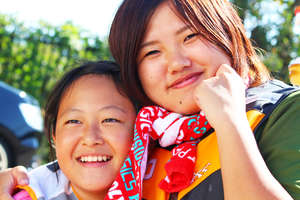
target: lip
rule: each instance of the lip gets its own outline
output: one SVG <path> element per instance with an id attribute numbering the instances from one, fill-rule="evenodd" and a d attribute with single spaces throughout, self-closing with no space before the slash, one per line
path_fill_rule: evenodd
<path id="1" fill-rule="evenodd" d="M 171 83 L 168 87 L 168 89 L 170 88 L 175 89 L 179 89 L 187 86 L 192 84 L 196 81 L 197 81 L 199 77 L 204 73 L 202 72 L 194 72 L 196 73 L 191 73 L 185 76 L 178 79 Z"/>

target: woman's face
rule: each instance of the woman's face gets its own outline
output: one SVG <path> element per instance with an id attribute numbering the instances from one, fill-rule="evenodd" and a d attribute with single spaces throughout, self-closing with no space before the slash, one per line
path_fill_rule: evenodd
<path id="1" fill-rule="evenodd" d="M 150 20 L 146 32 L 137 60 L 138 66 L 138 73 L 141 83 L 146 94 L 153 102 L 171 111 L 186 114 L 194 113 L 200 111 L 194 100 L 193 93 L 196 86 L 206 79 L 213 77 L 221 64 L 230 64 L 230 59 L 217 47 L 201 39 L 201 35 L 197 32 L 191 29 L 189 25 L 185 24 L 172 10 L 167 1 L 159 6 Z"/>
<path id="2" fill-rule="evenodd" d="M 56 127 L 56 134 L 54 138 L 56 149 L 56 154 L 60 167 L 70 181 L 73 188 L 82 199 L 98 199 L 105 196 L 108 189 L 114 180 L 125 158 L 129 152 L 135 117 L 135 109 L 130 100 L 120 94 L 112 80 L 106 76 L 94 75 L 86 75 L 75 81 L 66 91 L 61 100 L 58 112 Z"/>

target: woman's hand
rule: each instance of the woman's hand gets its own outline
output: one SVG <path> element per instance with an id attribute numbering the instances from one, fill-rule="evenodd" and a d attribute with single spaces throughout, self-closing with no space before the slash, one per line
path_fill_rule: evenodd
<path id="1" fill-rule="evenodd" d="M 197 103 L 205 114 L 209 122 L 216 131 L 221 166 L 222 180 L 224 188 L 224 193 L 225 199 L 235 200 L 246 199 L 266 200 L 267 199 L 277 200 L 286 199 L 292 199 L 286 191 L 273 176 L 270 172 L 258 149 L 254 135 L 250 127 L 246 116 L 245 101 L 245 85 L 241 77 L 228 65 L 221 65 L 217 72 L 215 77 L 210 78 L 202 82 L 195 90 L 194 96 Z"/>
<path id="2" fill-rule="evenodd" d="M 3 200 L 13 200 L 12 196 L 11 196 L 15 187 L 18 185 L 25 185 L 29 184 L 29 179 L 28 177 L 26 168 L 22 166 L 18 166 L 16 167 L 7 169 L 0 172 L 0 199 Z"/>
<path id="3" fill-rule="evenodd" d="M 194 92 L 195 101 L 199 106 L 206 116 L 210 124 L 216 129 L 221 128 L 225 126 L 227 121 L 237 120 L 242 118 L 246 119 L 245 98 L 245 91 L 246 87 L 241 77 L 236 73 L 234 69 L 227 65 L 223 63 L 219 68 L 215 76 L 205 80 L 200 84 L 197 87 Z"/>

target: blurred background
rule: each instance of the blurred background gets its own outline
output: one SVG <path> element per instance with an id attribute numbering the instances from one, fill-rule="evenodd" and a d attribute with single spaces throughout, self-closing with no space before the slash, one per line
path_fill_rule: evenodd
<path id="1" fill-rule="evenodd" d="M 54 0 L 50 1 L 40 0 L 0 0 L 0 123 L 0 170 L 19 164 L 29 167 L 34 167 L 49 161 L 47 140 L 42 132 L 42 125 L 43 107 L 49 91 L 57 80 L 61 77 L 64 72 L 86 60 L 112 59 L 108 48 L 107 37 L 112 20 L 117 8 L 122 0 L 112 0 L 108 1 L 98 0 L 75 1 L 67 0 Z M 300 0 L 230 0 L 235 4 L 240 15 L 244 22 L 248 35 L 252 40 L 263 60 L 272 73 L 274 77 L 290 84 L 288 65 L 300 55 L 300 25 L 296 26 L 295 10 L 300 4 Z"/>

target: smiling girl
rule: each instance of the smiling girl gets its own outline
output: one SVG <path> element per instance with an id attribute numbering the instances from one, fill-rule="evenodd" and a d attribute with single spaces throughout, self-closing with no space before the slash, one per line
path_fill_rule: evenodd
<path id="1" fill-rule="evenodd" d="M 119 9 L 112 24 L 109 40 L 110 48 L 113 56 L 121 67 L 122 76 L 125 85 L 134 97 L 146 106 L 153 105 L 162 107 L 171 112 L 183 115 L 194 115 L 201 111 L 205 113 L 208 121 L 215 131 L 197 144 L 197 156 L 193 179 L 189 186 L 176 192 L 170 192 L 157 186 L 165 176 L 165 165 L 174 153 L 172 149 L 157 147 L 150 158 L 147 177 L 144 183 L 144 199 L 180 199 L 184 200 L 205 199 L 257 199 L 292 199 L 290 194 L 296 199 L 300 199 L 300 154 L 299 149 L 300 133 L 300 94 L 299 89 L 291 87 L 277 80 L 271 79 L 267 69 L 260 60 L 247 36 L 243 25 L 232 4 L 227 0 L 124 0 Z"/>
<path id="2" fill-rule="evenodd" d="M 132 139 L 133 126 L 136 114 L 135 107 L 127 97 L 122 89 L 119 78 L 119 71 L 118 66 L 111 62 L 105 61 L 100 62 L 91 62 L 70 71 L 59 81 L 50 94 L 46 107 L 45 114 L 45 127 L 46 133 L 55 147 L 57 161 L 37 168 L 33 170 L 29 173 L 30 181 L 30 185 L 23 188 L 30 194 L 31 199 L 46 199 L 50 200 L 67 199 L 74 199 L 95 200 L 104 199 L 117 175 L 129 151 Z M 18 193 L 16 199 L 25 193 Z"/>

